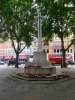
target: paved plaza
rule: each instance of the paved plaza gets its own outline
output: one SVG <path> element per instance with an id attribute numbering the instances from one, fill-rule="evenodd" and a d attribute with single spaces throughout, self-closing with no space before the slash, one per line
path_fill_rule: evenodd
<path id="1" fill-rule="evenodd" d="M 67 73 L 71 76 L 71 79 L 58 82 L 52 83 L 42 81 L 44 82 L 42 82 L 38 81 L 40 82 L 34 81 L 35 82 L 29 81 L 24 81 L 16 79 L 14 80 L 11 78 L 10 77 L 11 75 L 19 72 L 23 72 L 24 71 L 24 67 L 23 66 L 25 65 L 21 65 L 18 69 L 14 68 L 14 66 L 9 66 L 9 67 L 6 65 L 0 65 L 0 100 L 75 100 L 75 64 L 74 66 L 70 66 L 69 64 L 68 68 L 62 68 L 61 70 L 60 66 L 56 66 L 57 70 L 57 72 L 59 71 Z"/>

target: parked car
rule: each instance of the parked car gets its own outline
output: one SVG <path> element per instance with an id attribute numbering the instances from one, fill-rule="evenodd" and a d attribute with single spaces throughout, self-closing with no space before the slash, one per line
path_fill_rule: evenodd
<path id="1" fill-rule="evenodd" d="M 67 62 L 71 65 L 75 65 L 75 62 L 73 61 L 72 61 Z"/>
<path id="2" fill-rule="evenodd" d="M 15 65 L 16 63 L 16 59 L 14 57 L 12 60 L 11 58 L 8 62 L 8 66 L 11 65 Z M 18 64 L 20 64 L 20 61 L 18 61 Z"/>
<path id="3" fill-rule="evenodd" d="M 4 65 L 6 63 L 2 60 L 0 60 L 0 65 Z"/>
<path id="4" fill-rule="evenodd" d="M 29 55 L 29 62 L 33 62 L 33 55 Z"/>
<path id="5" fill-rule="evenodd" d="M 25 61 L 23 60 L 19 60 L 20 65 L 21 64 L 25 64 Z"/>

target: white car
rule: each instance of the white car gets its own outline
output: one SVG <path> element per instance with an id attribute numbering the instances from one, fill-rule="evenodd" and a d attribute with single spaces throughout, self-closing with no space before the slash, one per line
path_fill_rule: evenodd
<path id="1" fill-rule="evenodd" d="M 29 62 L 33 62 L 33 55 L 29 55 Z"/>
<path id="2" fill-rule="evenodd" d="M 6 63 L 4 61 L 0 60 L 0 65 L 4 65 Z"/>

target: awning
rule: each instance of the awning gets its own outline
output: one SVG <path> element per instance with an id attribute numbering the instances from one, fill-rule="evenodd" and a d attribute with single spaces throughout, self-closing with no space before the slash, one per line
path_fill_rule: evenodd
<path id="1" fill-rule="evenodd" d="M 11 59 L 13 57 L 11 56 L 4 56 L 4 59 L 7 60 Z"/>
<path id="2" fill-rule="evenodd" d="M 3 59 L 3 56 L 0 56 L 0 59 Z"/>
<path id="3" fill-rule="evenodd" d="M 24 60 L 26 60 L 28 57 L 25 55 L 21 55 L 20 54 L 19 59 Z"/>

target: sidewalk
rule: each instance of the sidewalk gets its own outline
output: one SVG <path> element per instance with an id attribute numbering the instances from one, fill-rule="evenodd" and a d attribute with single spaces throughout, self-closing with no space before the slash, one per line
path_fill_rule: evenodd
<path id="1" fill-rule="evenodd" d="M 12 75 L 12 74 L 17 72 L 17 73 L 21 71 L 22 73 L 23 71 L 23 66 L 21 69 L 21 67 L 17 69 L 12 67 L 13 68 L 9 67 L 11 68 L 0 69 L 0 100 L 74 100 L 75 98 L 75 66 L 68 66 L 68 68 L 62 68 L 62 70 L 59 66 L 59 69 L 57 65 L 56 69 L 57 67 L 57 71 L 59 71 L 67 73 L 72 77 L 72 79 L 64 81 L 53 83 L 55 84 L 46 83 L 42 82 L 41 84 L 39 81 L 39 84 L 36 80 L 36 82 L 26 81 L 13 80 L 8 78 L 8 76 Z"/>

